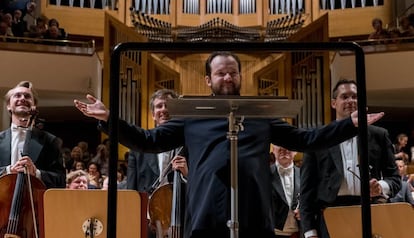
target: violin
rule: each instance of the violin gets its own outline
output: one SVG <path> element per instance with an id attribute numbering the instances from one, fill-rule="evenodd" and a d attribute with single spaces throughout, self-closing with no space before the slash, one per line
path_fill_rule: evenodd
<path id="1" fill-rule="evenodd" d="M 0 177 L 0 238 L 38 238 L 43 231 L 43 223 L 39 225 L 38 221 L 43 221 L 43 194 L 46 188 L 42 181 L 33 176 L 29 175 L 29 173 L 20 172 L 16 174 L 10 174 Z M 28 150 L 35 118 L 37 113 L 31 113 L 28 122 L 28 128 L 26 132 L 26 136 L 22 154 L 23 157 L 29 154 Z M 39 232 L 39 227 L 42 232 Z"/>

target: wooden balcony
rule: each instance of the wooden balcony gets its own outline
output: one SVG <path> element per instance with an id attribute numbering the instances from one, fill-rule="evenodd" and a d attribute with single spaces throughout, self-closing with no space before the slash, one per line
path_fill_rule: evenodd
<path id="1" fill-rule="evenodd" d="M 367 35 L 372 31 L 371 20 L 376 17 L 381 18 L 385 24 L 393 20 L 393 1 L 389 0 L 384 0 L 384 4 L 380 6 L 370 7 L 360 7 L 328 10 L 324 9 L 320 5 L 319 1 L 304 1 L 303 11 L 308 16 L 305 24 L 309 24 L 328 12 L 329 20 L 329 37 L 345 37 L 357 35 Z M 41 11 L 47 18 L 55 18 L 59 20 L 61 27 L 65 28 L 69 34 L 104 37 L 104 12 L 108 12 L 113 16 L 128 26 L 132 26 L 130 14 L 130 1 L 118 1 L 116 7 L 112 6 L 105 6 L 100 8 L 60 6 L 49 4 L 49 0 L 41 0 Z M 234 1 L 233 10 L 229 13 L 206 13 L 206 1 L 200 1 L 199 8 L 196 14 L 183 13 L 183 0 L 171 1 L 170 11 L 169 14 L 149 14 L 154 18 L 171 23 L 172 27 L 185 26 L 197 26 L 216 18 L 222 19 L 232 24 L 242 27 L 248 26 L 253 27 L 264 28 L 268 22 L 288 15 L 286 12 L 275 14 L 271 14 L 269 3 L 268 1 L 258 1 L 254 11 L 250 13 L 239 14 L 239 1 Z"/>

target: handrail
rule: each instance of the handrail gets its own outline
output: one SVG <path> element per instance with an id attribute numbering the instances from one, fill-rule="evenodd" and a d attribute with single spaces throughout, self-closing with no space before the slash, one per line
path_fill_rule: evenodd
<path id="1" fill-rule="evenodd" d="M 95 49 L 95 42 L 94 40 L 84 41 L 62 40 L 45 39 L 41 38 L 24 37 L 4 36 L 0 36 L 0 42 L 17 43 L 30 43 L 41 44 L 52 45 L 69 46 L 91 48 Z"/>
<path id="2" fill-rule="evenodd" d="M 397 37 L 395 38 L 375 39 L 365 40 L 353 41 L 356 43 L 362 48 L 365 54 L 383 52 L 409 51 L 414 51 L 414 37 Z M 342 50 L 334 53 L 342 55 L 350 55 L 355 54 L 351 51 L 347 50 Z"/>

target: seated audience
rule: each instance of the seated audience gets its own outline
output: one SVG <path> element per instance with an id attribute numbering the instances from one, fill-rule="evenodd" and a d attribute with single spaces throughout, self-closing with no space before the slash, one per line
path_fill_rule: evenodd
<path id="1" fill-rule="evenodd" d="M 83 154 L 81 148 L 77 146 L 76 146 L 74 147 L 73 147 L 70 153 L 70 157 L 69 159 L 65 161 L 65 165 L 68 170 L 71 170 L 75 163 L 75 162 L 79 161 L 83 161 L 82 158 Z"/>
<path id="2" fill-rule="evenodd" d="M 16 9 L 14 12 L 12 22 L 12 31 L 14 36 L 19 37 L 24 37 L 24 33 L 25 33 L 27 28 L 26 23 L 22 18 L 22 14 L 21 10 Z"/>
<path id="3" fill-rule="evenodd" d="M 62 37 L 66 39 L 67 38 L 67 34 L 64 29 L 65 28 L 60 28 L 59 23 L 57 20 L 58 19 L 53 18 L 48 21 L 48 28 L 53 27 L 51 26 L 56 26 L 58 28 L 59 34 Z"/>
<path id="4" fill-rule="evenodd" d="M 4 14 L 1 20 L 1 21 L 5 23 L 7 27 L 6 30 L 6 35 L 9 36 L 13 37 L 14 36 L 12 30 L 12 21 L 13 19 L 11 14 L 9 13 L 5 13 L 7 14 Z"/>
<path id="5" fill-rule="evenodd" d="M 81 170 L 82 170 L 86 171 L 86 167 L 83 161 L 75 161 L 72 168 L 72 171 Z"/>
<path id="6" fill-rule="evenodd" d="M 66 179 L 67 189 L 73 189 L 84 190 L 88 189 L 89 179 L 88 175 L 85 171 L 81 170 L 75 170 L 77 171 L 73 171 L 68 174 L 67 173 Z"/>
<path id="7" fill-rule="evenodd" d="M 401 188 L 400 190 L 394 197 L 390 198 L 390 202 L 407 202 L 411 204 L 412 205 L 414 205 L 414 201 L 410 187 L 408 181 L 409 177 L 407 174 L 407 166 L 404 162 L 403 160 L 399 159 L 395 161 L 399 172 L 399 174 L 401 177 Z"/>
<path id="8" fill-rule="evenodd" d="M 99 144 L 96 149 L 96 155 L 90 160 L 96 163 L 100 166 L 101 170 L 100 169 L 101 175 L 105 176 L 108 175 L 109 154 L 109 152 L 104 144 Z"/>
<path id="9" fill-rule="evenodd" d="M 36 16 L 36 10 L 37 6 L 35 2 L 34 2 L 31 1 L 27 2 L 26 8 L 22 11 L 23 13 L 23 19 L 26 23 L 27 27 L 27 30 L 30 31 L 30 29 L 32 26 L 36 26 L 36 21 L 37 23 L 38 16 Z"/>
<path id="10" fill-rule="evenodd" d="M 412 25 L 411 24 L 409 18 L 406 16 L 405 16 L 401 18 L 399 23 L 400 25 L 401 38 L 402 37 L 410 37 L 414 36 L 414 26 Z"/>
<path id="11" fill-rule="evenodd" d="M 89 182 L 91 186 L 89 187 L 92 188 L 92 187 L 95 189 L 101 189 L 102 185 L 102 178 L 100 172 L 100 168 L 98 164 L 94 162 L 90 162 L 88 165 L 88 172 Z"/>
<path id="12" fill-rule="evenodd" d="M 394 151 L 395 159 L 399 159 L 403 160 L 407 165 L 409 158 L 409 157 L 407 153 L 405 153 L 404 149 L 406 146 L 408 141 L 408 137 L 406 134 L 402 133 L 401 133 L 397 135 L 395 142 L 393 145 Z"/>
<path id="13" fill-rule="evenodd" d="M 372 21 L 372 27 L 374 28 L 374 32 L 371 33 L 368 38 L 370 40 L 384 39 L 389 38 L 389 34 L 388 31 L 383 28 L 383 24 L 381 19 L 377 18 L 374 18 Z"/>
<path id="14" fill-rule="evenodd" d="M 59 29 L 55 26 L 51 26 L 45 33 L 43 38 L 46 40 L 55 40 L 53 41 L 44 41 L 44 44 L 53 45 L 58 45 L 62 46 L 66 45 L 66 42 L 62 42 L 61 40 L 65 40 L 65 39 L 61 34 L 60 36 Z"/>
<path id="15" fill-rule="evenodd" d="M 36 38 L 43 38 L 45 33 L 47 29 L 47 27 L 43 18 L 37 18 L 36 23 L 35 25 L 28 25 L 29 29 L 29 34 L 28 32 L 29 37 Z"/>

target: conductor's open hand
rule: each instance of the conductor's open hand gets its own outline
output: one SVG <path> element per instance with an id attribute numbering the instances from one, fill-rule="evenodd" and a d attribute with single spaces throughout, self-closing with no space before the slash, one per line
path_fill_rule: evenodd
<path id="1" fill-rule="evenodd" d="M 101 101 L 93 96 L 87 93 L 86 98 L 88 99 L 89 103 L 82 102 L 78 100 L 74 100 L 75 107 L 80 111 L 86 116 L 95 118 L 99 120 L 106 121 L 108 120 L 109 116 L 109 111 Z"/>
<path id="2" fill-rule="evenodd" d="M 368 125 L 370 125 L 381 119 L 384 115 L 384 112 L 380 112 L 378 113 L 371 113 L 367 114 L 367 121 Z M 355 111 L 351 114 L 351 118 L 353 123 L 355 127 L 358 127 L 358 111 Z"/>

